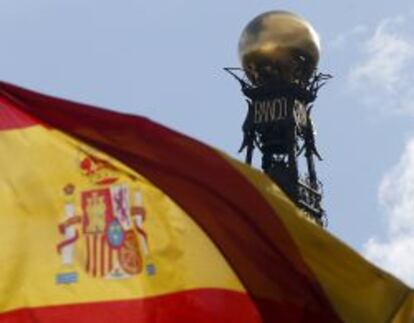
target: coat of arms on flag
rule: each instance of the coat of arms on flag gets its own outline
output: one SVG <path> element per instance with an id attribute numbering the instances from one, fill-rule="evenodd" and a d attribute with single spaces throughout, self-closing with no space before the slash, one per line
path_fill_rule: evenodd
<path id="1" fill-rule="evenodd" d="M 82 173 L 91 185 L 78 191 L 74 184 L 67 184 L 63 189 L 65 197 L 64 220 L 58 225 L 59 231 L 63 238 L 57 245 L 57 250 L 61 258 L 61 262 L 67 269 L 74 265 L 75 255 L 79 250 L 83 250 L 83 267 L 86 273 L 93 277 L 97 277 L 109 279 L 124 279 L 140 274 L 144 266 L 144 257 L 149 255 L 147 235 L 143 227 L 146 216 L 142 201 L 142 193 L 133 181 L 121 181 L 114 167 L 105 160 L 90 154 L 81 157 L 80 166 Z M 77 282 L 78 273 L 73 272 L 58 274 L 56 282 L 65 284 Z M 147 271 L 149 275 L 155 274 L 153 265 L 147 264 Z"/>

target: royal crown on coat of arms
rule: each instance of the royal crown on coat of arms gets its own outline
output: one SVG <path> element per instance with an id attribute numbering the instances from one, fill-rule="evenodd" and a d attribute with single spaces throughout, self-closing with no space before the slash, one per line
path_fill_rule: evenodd
<path id="1" fill-rule="evenodd" d="M 70 267 L 74 265 L 76 259 L 82 259 L 84 269 L 90 276 L 108 279 L 124 279 L 138 275 L 143 271 L 145 259 L 149 256 L 148 238 L 144 228 L 146 214 L 143 204 L 143 198 L 141 192 L 134 182 L 120 180 L 116 168 L 108 162 L 91 154 L 87 155 L 80 159 L 79 166 L 81 171 L 91 185 L 78 191 L 74 184 L 67 184 L 63 190 L 65 198 L 64 219 L 58 227 L 63 239 L 56 245 L 63 267 Z M 66 271 L 57 275 L 57 283 L 71 283 L 76 282 L 78 276 L 76 272 Z M 156 272 L 153 265 L 147 262 L 147 272 L 150 276 Z M 83 257 L 76 257 L 78 250 L 83 250 Z"/>

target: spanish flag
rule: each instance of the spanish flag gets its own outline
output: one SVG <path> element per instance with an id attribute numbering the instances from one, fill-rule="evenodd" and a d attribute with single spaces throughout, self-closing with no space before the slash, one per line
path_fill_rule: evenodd
<path id="1" fill-rule="evenodd" d="M 0 323 L 216 323 L 333 322 L 393 323 L 414 322 L 414 295 L 412 290 L 397 279 L 373 266 L 321 228 L 309 222 L 275 184 L 262 174 L 213 148 L 143 118 L 114 112 L 50 97 L 0 82 Z"/>

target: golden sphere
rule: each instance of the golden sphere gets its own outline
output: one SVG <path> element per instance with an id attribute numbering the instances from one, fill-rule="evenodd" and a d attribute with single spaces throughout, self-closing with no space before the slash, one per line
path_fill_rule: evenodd
<path id="1" fill-rule="evenodd" d="M 239 44 L 239 56 L 243 67 L 250 81 L 255 84 L 265 83 L 273 79 L 290 82 L 298 82 L 309 79 L 316 68 L 319 60 L 320 50 L 320 43 L 319 36 L 310 24 L 301 17 L 289 12 L 283 11 L 271 11 L 260 15 L 252 20 L 246 27 L 241 36 Z"/>

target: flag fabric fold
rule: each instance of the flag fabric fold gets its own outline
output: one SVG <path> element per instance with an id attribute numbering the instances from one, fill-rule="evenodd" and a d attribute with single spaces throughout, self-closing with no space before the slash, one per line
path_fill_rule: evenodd
<path id="1" fill-rule="evenodd" d="M 5 83 L 0 83 L 0 165 L 3 170 L 0 176 L 1 229 L 0 278 L 0 322 L 72 322 L 73 314 L 86 322 L 238 322 L 411 322 L 413 314 L 413 295 L 411 289 L 395 278 L 373 266 L 321 228 L 307 221 L 277 186 L 264 175 L 210 147 L 144 118 L 105 110 L 36 93 Z"/>

